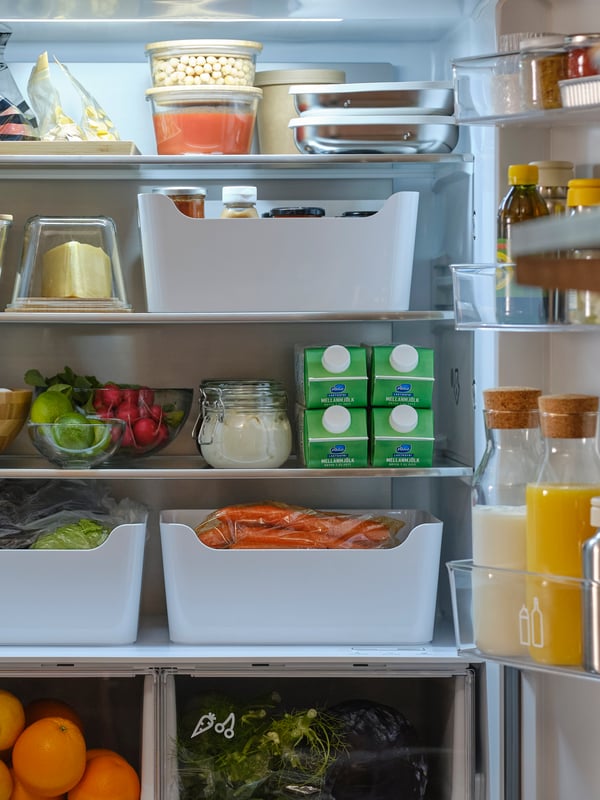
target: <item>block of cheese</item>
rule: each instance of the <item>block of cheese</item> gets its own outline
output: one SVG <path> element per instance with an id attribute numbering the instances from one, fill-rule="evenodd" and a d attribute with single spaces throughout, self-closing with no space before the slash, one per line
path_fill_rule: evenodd
<path id="1" fill-rule="evenodd" d="M 112 294 L 112 280 L 111 261 L 104 249 L 92 245 L 75 241 L 69 241 L 45 252 L 42 261 L 42 297 L 49 297 L 99 299 L 110 298 Z"/>

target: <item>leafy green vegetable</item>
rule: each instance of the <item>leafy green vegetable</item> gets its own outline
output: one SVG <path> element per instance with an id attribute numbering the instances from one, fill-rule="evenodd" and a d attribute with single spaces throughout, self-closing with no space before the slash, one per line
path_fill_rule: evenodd
<path id="1" fill-rule="evenodd" d="M 287 711 L 276 709 L 279 698 L 276 694 L 255 703 L 241 704 L 221 695 L 209 694 L 197 698 L 181 717 L 176 744 L 182 799 L 241 800 L 277 798 L 301 794 L 318 794 L 327 769 L 344 748 L 340 725 L 331 715 L 315 708 Z"/>
<path id="2" fill-rule="evenodd" d="M 35 369 L 26 370 L 24 377 L 25 383 L 36 388 L 48 388 L 57 385 L 63 385 L 72 387 L 72 398 L 78 405 L 83 406 L 90 400 L 94 389 L 101 387 L 102 385 L 98 379 L 94 376 L 77 375 L 69 366 L 65 366 L 62 372 L 49 377 L 44 377 L 40 371 Z"/>
<path id="3" fill-rule="evenodd" d="M 53 531 L 43 534 L 31 545 L 31 549 L 48 549 L 71 550 L 92 549 L 101 545 L 108 537 L 111 529 L 92 519 L 80 519 L 79 521 L 61 526 Z"/>

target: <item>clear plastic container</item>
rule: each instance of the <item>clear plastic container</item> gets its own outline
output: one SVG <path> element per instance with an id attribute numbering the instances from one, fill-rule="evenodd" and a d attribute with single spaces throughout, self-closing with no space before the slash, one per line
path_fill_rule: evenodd
<path id="1" fill-rule="evenodd" d="M 475 565 L 510 570 L 526 570 L 526 484 L 535 480 L 541 464 L 542 448 L 539 424 L 538 400 L 542 390 L 528 387 L 507 387 L 484 390 L 484 416 L 486 435 L 486 449 L 473 477 L 472 500 L 472 529 L 473 561 Z M 527 654 L 526 642 L 522 642 L 517 622 L 525 597 L 522 587 L 508 581 L 504 586 L 488 584 L 484 577 L 474 582 L 473 599 L 476 642 L 480 650 L 491 654 L 512 656 Z M 497 608 L 503 608 L 502 616 L 498 619 Z"/>
<path id="2" fill-rule="evenodd" d="M 287 395 L 282 385 L 275 381 L 260 380 L 256 381 L 206 381 L 200 385 L 201 412 L 193 429 L 198 448 L 208 464 L 216 468 L 276 468 L 285 463 L 291 452 L 292 438 L 290 422 L 287 413 Z"/>
<path id="3" fill-rule="evenodd" d="M 558 36 L 538 37 L 524 41 L 521 46 L 520 67 L 520 77 L 521 93 L 525 109 L 550 109 L 562 107 L 559 82 L 567 78 L 567 63 L 568 57 L 564 36 Z"/>
<path id="4" fill-rule="evenodd" d="M 554 575 L 577 579 L 583 578 L 582 545 L 595 532 L 590 522 L 590 500 L 600 494 L 600 457 L 597 440 L 599 398 L 590 394 L 543 395 L 539 400 L 541 429 L 544 440 L 544 456 L 537 480 L 527 486 L 527 571 L 534 574 L 527 579 L 527 607 L 531 614 L 535 611 L 538 622 L 536 626 L 537 635 L 531 642 L 529 650 L 531 659 L 542 664 L 582 666 L 583 653 L 581 588 L 576 581 L 573 586 L 560 587 L 547 582 L 543 576 Z"/>
<path id="5" fill-rule="evenodd" d="M 207 86 L 214 85 L 237 86 L 253 86 L 255 77 L 256 55 L 262 51 L 262 43 L 243 40 L 197 39 L 154 42 L 146 45 L 145 50 L 150 63 L 153 85 L 157 87 L 180 86 Z"/>
<path id="6" fill-rule="evenodd" d="M 20 267 L 17 273 L 11 302 L 6 308 L 10 311 L 130 311 L 121 271 L 114 220 L 107 217 L 51 217 L 33 216 L 26 221 Z"/>

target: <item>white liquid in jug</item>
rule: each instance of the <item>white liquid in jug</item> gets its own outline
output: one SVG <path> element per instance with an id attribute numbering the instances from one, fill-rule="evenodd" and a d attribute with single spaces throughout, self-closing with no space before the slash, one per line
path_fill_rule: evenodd
<path id="1" fill-rule="evenodd" d="M 490 567 L 489 572 L 481 568 L 473 570 L 473 612 L 475 643 L 481 651 L 492 655 L 515 656 L 528 656 L 528 628 L 523 623 L 523 617 L 528 618 L 525 575 L 501 570 L 525 571 L 526 567 L 526 506 L 476 506 L 472 510 L 473 562 L 480 567 Z"/>

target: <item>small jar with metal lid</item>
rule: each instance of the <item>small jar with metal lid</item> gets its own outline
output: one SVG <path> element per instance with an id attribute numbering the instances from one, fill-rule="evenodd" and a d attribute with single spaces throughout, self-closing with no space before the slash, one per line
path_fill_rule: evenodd
<path id="1" fill-rule="evenodd" d="M 319 207 L 277 207 L 279 208 L 274 208 L 262 215 L 265 218 L 317 218 L 324 217 L 326 213 L 324 209 Z"/>
<path id="2" fill-rule="evenodd" d="M 600 33 L 590 33 L 586 34 L 574 34 L 566 37 L 567 57 L 567 75 L 568 79 L 572 79 L 592 76 L 600 74 Z"/>
<path id="3" fill-rule="evenodd" d="M 519 67 L 521 92 L 524 108 L 533 110 L 540 109 L 550 109 L 562 107 L 559 82 L 567 78 L 567 52 L 564 36 L 560 35 L 542 37 L 538 37 L 522 42 Z"/>
<path id="4" fill-rule="evenodd" d="M 193 434 L 200 452 L 208 464 L 215 468 L 242 468 L 267 469 L 279 467 L 286 462 L 291 452 L 292 440 L 291 426 L 287 412 L 287 395 L 283 386 L 279 382 L 268 380 L 206 381 L 200 385 L 200 414 L 195 424 Z"/>
<path id="5" fill-rule="evenodd" d="M 152 189 L 153 193 L 163 194 L 169 197 L 173 202 L 181 213 L 187 216 L 195 218 L 204 218 L 205 197 L 207 193 L 205 188 L 197 186 L 195 187 L 159 187 Z"/>

